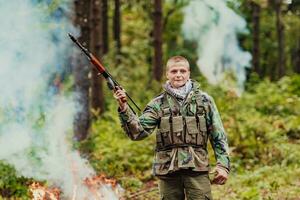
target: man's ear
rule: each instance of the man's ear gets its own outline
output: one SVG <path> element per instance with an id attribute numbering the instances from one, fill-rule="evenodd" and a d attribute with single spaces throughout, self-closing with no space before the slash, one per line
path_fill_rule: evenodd
<path id="1" fill-rule="evenodd" d="M 165 74 L 167 79 L 169 80 L 169 79 L 168 75 L 167 70 Z"/>

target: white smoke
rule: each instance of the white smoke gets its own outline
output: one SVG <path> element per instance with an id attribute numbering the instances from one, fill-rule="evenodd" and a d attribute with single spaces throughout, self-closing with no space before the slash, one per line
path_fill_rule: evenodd
<path id="1" fill-rule="evenodd" d="M 68 198 L 72 196 L 75 186 L 77 191 L 77 200 L 87 196 L 90 200 L 87 189 L 83 184 L 83 179 L 95 173 L 85 159 L 81 158 L 78 152 L 72 150 L 71 143 L 73 119 L 77 107 L 72 95 L 54 94 L 51 88 L 53 75 L 63 71 L 64 64 L 69 56 L 67 50 L 74 46 L 68 38 L 67 33 L 76 31 L 67 16 L 72 1 L 59 1 L 63 4 L 56 13 L 47 9 L 47 3 L 31 0 L 16 0 L 10 1 L 0 0 L 0 16 L 1 20 L 0 43 L 0 147 L 0 159 L 12 165 L 20 175 L 34 178 L 38 180 L 46 180 L 51 184 L 59 186 L 63 189 L 64 196 Z M 105 186 L 102 190 L 108 191 L 105 199 L 117 199 L 115 194 Z"/>
<path id="2" fill-rule="evenodd" d="M 224 77 L 224 72 L 231 71 L 235 73 L 238 82 L 237 87 L 242 90 L 243 84 L 246 78 L 245 68 L 250 67 L 251 54 L 248 52 L 243 51 L 239 46 L 237 38 L 237 33 L 246 32 L 246 21 L 232 10 L 226 5 L 226 0 L 191 0 L 188 6 L 184 9 L 185 19 L 182 27 L 185 37 L 190 40 L 197 42 L 198 46 L 197 52 L 198 54 L 198 59 L 197 63 L 203 75 L 207 78 L 209 82 L 215 84 L 220 82 Z"/>

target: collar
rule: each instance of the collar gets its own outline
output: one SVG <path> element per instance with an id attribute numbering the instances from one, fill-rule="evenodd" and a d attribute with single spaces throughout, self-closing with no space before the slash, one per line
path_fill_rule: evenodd
<path id="1" fill-rule="evenodd" d="M 177 99 L 181 101 L 183 101 L 190 92 L 193 91 L 200 90 L 200 84 L 194 80 L 190 79 L 189 79 L 184 86 L 181 87 L 177 89 L 171 87 L 170 83 L 167 81 L 163 86 L 164 90 L 168 93 L 173 96 Z"/>

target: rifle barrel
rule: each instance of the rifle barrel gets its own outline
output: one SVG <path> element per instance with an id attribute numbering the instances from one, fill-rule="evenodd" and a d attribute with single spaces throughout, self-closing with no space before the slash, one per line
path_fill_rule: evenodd
<path id="1" fill-rule="evenodd" d="M 77 39 L 76 40 L 74 36 L 72 36 L 69 32 L 68 34 L 69 36 L 72 41 L 86 54 L 86 57 L 87 55 L 90 61 L 92 58 L 91 53 L 84 47 L 79 43 Z"/>
<path id="2" fill-rule="evenodd" d="M 107 72 L 105 68 L 98 59 L 83 46 L 79 43 L 77 39 L 69 33 L 68 34 L 69 36 L 72 41 L 83 51 L 90 61 L 99 72 L 101 74 L 105 77 L 104 78 L 108 80 L 109 77 L 113 82 L 115 86 L 113 87 L 119 86 L 121 87 L 119 83 Z M 129 99 L 140 112 L 141 110 L 133 100 L 128 94 L 129 93 L 125 92 L 126 95 Z M 130 105 L 129 103 L 128 105 L 131 109 L 134 113 L 134 111 Z"/>

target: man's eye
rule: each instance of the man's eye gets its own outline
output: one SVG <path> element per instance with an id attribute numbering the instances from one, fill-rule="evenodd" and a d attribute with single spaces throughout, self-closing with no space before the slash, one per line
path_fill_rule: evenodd
<path id="1" fill-rule="evenodd" d="M 181 73 L 186 73 L 188 71 L 184 70 L 180 70 Z"/>

